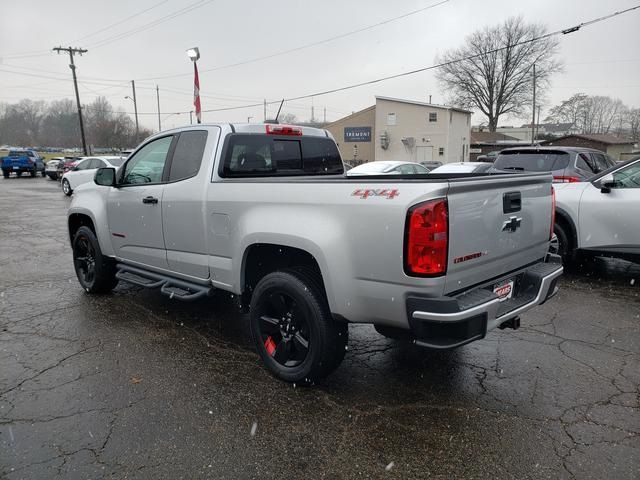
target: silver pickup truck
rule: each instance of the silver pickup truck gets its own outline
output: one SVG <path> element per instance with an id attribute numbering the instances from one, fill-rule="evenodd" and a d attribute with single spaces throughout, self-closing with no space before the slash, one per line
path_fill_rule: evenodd
<path id="1" fill-rule="evenodd" d="M 320 129 L 279 125 L 218 124 L 191 126 L 159 133 L 141 144 L 118 170 L 107 168 L 97 170 L 94 183 L 77 187 L 68 214 L 68 226 L 77 278 L 88 294 L 110 292 L 121 281 L 156 289 L 176 300 L 195 300 L 211 295 L 216 288 L 233 294 L 242 310 L 250 312 L 251 331 L 259 354 L 272 374 L 289 382 L 311 382 L 332 372 L 344 358 L 349 322 L 373 324 L 383 336 L 411 338 L 419 346 L 447 350 L 481 338 L 496 327 L 518 328 L 521 313 L 546 301 L 557 291 L 556 282 L 563 268 L 548 255 L 554 212 L 551 176 L 544 174 L 466 174 L 345 177 L 339 152 L 329 132 Z"/>

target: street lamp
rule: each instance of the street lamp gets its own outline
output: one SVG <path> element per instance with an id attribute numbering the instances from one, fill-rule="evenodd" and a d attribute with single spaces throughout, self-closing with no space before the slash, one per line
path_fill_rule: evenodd
<path id="1" fill-rule="evenodd" d="M 187 54 L 189 58 L 193 61 L 194 67 L 194 104 L 197 121 L 199 125 L 201 122 L 201 114 L 200 91 L 199 78 L 197 66 L 197 61 L 200 57 L 200 53 L 198 47 L 194 47 L 187 50 Z"/>

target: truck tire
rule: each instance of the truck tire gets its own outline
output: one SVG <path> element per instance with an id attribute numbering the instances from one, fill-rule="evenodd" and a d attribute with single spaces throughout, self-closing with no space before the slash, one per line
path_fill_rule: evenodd
<path id="1" fill-rule="evenodd" d="M 63 193 L 67 196 L 71 196 L 73 192 L 67 179 L 66 178 L 62 180 L 62 189 Z"/>
<path id="2" fill-rule="evenodd" d="M 3 170 L 3 177 L 5 178 L 9 178 L 10 176 L 10 172 L 6 171 Z"/>
<path id="3" fill-rule="evenodd" d="M 30 172 L 31 177 L 36 177 L 37 173 L 37 171 L 35 168 L 31 171 Z"/>
<path id="4" fill-rule="evenodd" d="M 284 270 L 271 273 L 262 278 L 254 289 L 251 302 L 250 319 L 251 332 L 259 355 L 272 374 L 281 380 L 303 384 L 310 384 L 328 375 L 339 366 L 344 357 L 348 339 L 348 331 L 347 324 L 333 321 L 324 293 L 318 283 L 305 273 L 293 270 Z"/>
<path id="5" fill-rule="evenodd" d="M 114 260 L 102 254 L 97 238 L 91 229 L 85 226 L 81 226 L 74 236 L 72 244 L 74 267 L 78 280 L 87 293 L 108 293 L 117 285 L 118 281 L 115 276 L 116 272 L 115 264 Z"/>

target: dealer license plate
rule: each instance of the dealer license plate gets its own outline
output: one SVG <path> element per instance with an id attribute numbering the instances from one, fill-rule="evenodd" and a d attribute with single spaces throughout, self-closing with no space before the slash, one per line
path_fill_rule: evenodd
<path id="1" fill-rule="evenodd" d="M 494 286 L 493 291 L 498 297 L 500 302 L 505 301 L 508 299 L 512 298 L 513 294 L 514 286 L 514 280 L 508 280 L 508 281 L 497 284 Z"/>

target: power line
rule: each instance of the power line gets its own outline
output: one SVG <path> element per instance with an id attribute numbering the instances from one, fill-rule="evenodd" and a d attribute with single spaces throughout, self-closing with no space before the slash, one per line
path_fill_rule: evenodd
<path id="1" fill-rule="evenodd" d="M 336 88 L 283 99 L 288 102 L 311 98 L 344 91 L 393 79 L 412 75 L 468 60 L 474 59 L 485 55 L 502 51 L 514 47 L 539 41 L 554 36 L 570 34 L 579 30 L 583 27 L 589 26 L 609 19 L 624 14 L 640 9 L 640 5 L 635 6 L 584 22 L 572 27 L 555 31 L 513 44 L 497 48 L 473 55 L 412 70 L 367 81 Z M 209 113 L 259 107 L 264 107 L 264 102 L 204 110 L 203 113 Z M 139 115 L 156 115 L 156 112 L 138 112 Z M 268 105 L 280 104 L 281 100 L 265 102 Z M 176 115 L 189 113 L 189 111 L 171 112 Z M 132 112 L 112 112 L 119 113 L 132 114 Z"/>
<path id="2" fill-rule="evenodd" d="M 324 44 L 382 26 L 431 9 L 449 2 L 449 0 L 443 0 L 438 2 L 416 10 L 369 25 L 364 27 L 327 38 L 270 54 L 238 62 L 218 66 L 207 69 L 201 70 L 201 73 L 216 71 L 248 64 L 288 54 Z M 185 73 L 183 74 L 176 74 L 153 77 L 148 77 L 142 78 L 139 80 L 157 80 L 181 77 L 191 75 Z"/>
<path id="3" fill-rule="evenodd" d="M 216 0 L 198 0 L 198 1 L 158 19 L 113 36 L 88 44 L 94 49 L 99 48 L 114 42 L 142 32 L 180 16 L 202 7 Z"/>
<path id="4" fill-rule="evenodd" d="M 111 29 L 116 26 L 117 26 L 145 13 L 162 5 L 166 3 L 171 0 L 163 0 L 154 5 L 129 16 L 121 20 L 107 26 L 103 28 L 92 32 L 88 34 L 73 41 L 72 43 L 76 43 L 96 35 L 103 32 Z"/>

